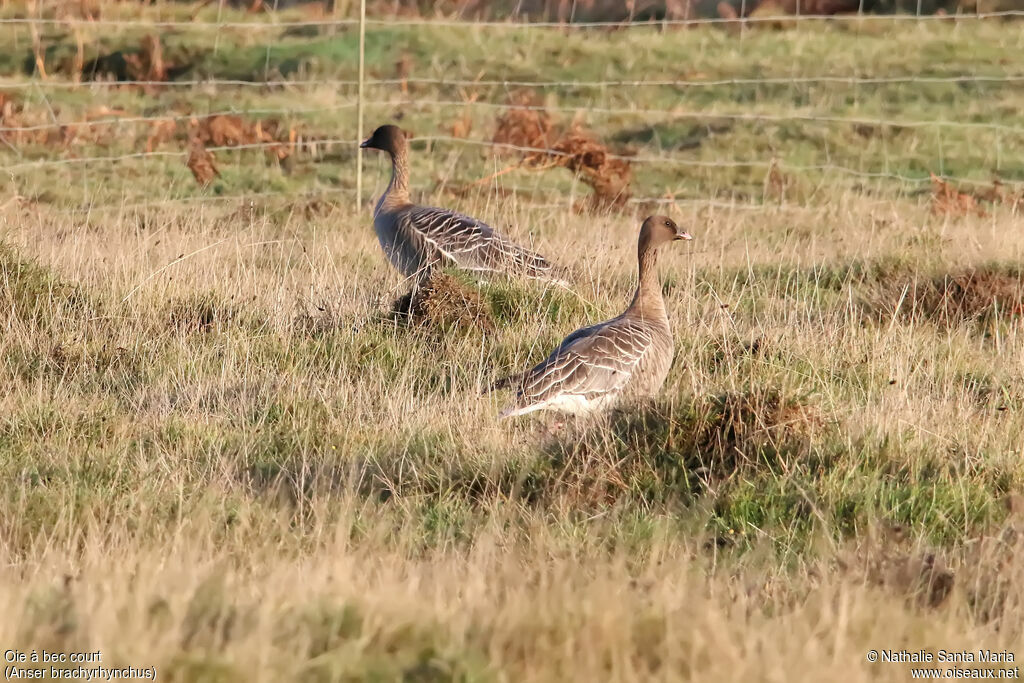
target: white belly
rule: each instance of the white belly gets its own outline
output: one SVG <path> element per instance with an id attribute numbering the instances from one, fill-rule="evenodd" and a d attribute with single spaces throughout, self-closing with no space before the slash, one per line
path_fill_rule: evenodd
<path id="1" fill-rule="evenodd" d="M 620 396 L 617 392 L 613 394 L 607 394 L 591 399 L 579 394 L 562 394 L 546 401 L 529 405 L 521 408 L 507 409 L 501 413 L 501 417 L 509 417 L 527 414 L 539 410 L 553 410 L 565 413 L 579 415 L 585 415 L 600 411 L 612 405 Z"/>

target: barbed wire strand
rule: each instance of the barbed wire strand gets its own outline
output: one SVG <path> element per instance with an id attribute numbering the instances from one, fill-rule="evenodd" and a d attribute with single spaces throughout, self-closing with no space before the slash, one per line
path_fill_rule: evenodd
<path id="1" fill-rule="evenodd" d="M 256 200 L 287 198 L 291 204 L 321 199 L 326 195 L 355 195 L 355 188 L 323 188 L 317 191 L 298 193 L 279 191 L 224 195 L 182 197 L 131 203 L 90 204 L 83 206 L 53 210 L 56 215 L 72 215 L 118 211 L 128 212 L 151 208 L 195 204 L 239 202 L 244 209 L 246 201 L 253 207 Z M 828 211 L 828 206 L 812 206 L 777 202 L 765 203 L 730 201 L 714 198 L 696 198 L 665 196 L 652 197 L 632 197 L 625 202 L 633 205 L 656 204 L 716 208 L 741 211 L 775 209 L 795 211 Z M 523 204 L 524 209 L 561 209 L 573 203 L 573 198 L 566 197 L 564 201 L 556 202 Z M 518 195 L 535 192 L 533 188 L 502 186 L 504 190 Z M 432 192 L 438 188 L 428 186 L 410 188 L 415 192 Z M 884 200 L 874 200 L 876 204 Z"/>
<path id="2" fill-rule="evenodd" d="M 708 168 L 770 168 L 774 164 L 782 171 L 801 173 L 813 172 L 842 174 L 869 179 L 882 179 L 893 180 L 906 184 L 921 184 L 931 182 L 931 177 L 917 177 L 882 171 L 868 171 L 832 164 L 792 165 L 781 159 L 712 161 L 685 159 L 675 157 L 607 154 L 608 157 L 640 164 L 659 164 Z M 96 163 L 111 163 L 143 158 L 187 158 L 189 151 L 162 151 L 158 150 L 115 155 L 60 159 L 46 159 L 29 161 L 4 167 L 4 171 L 13 172 L 33 168 Z M 549 148 L 528 147 L 490 141 L 446 136 L 427 136 L 414 139 L 424 142 L 442 142 L 502 149 L 527 154 L 541 154 L 566 157 L 573 154 Z M 207 151 L 214 152 L 290 148 L 290 141 L 264 141 L 264 142 L 207 147 Z M 992 182 L 956 176 L 941 176 L 946 181 L 977 186 L 988 186 Z M 342 138 L 317 139 L 311 144 L 320 145 L 355 145 L 358 141 Z M 1003 184 L 1009 186 L 1024 185 L 1024 181 L 1004 180 Z"/>
<path id="3" fill-rule="evenodd" d="M 868 85 L 907 84 L 1011 83 L 1024 81 L 1024 74 L 988 75 L 970 75 L 946 76 L 905 76 L 883 77 L 857 76 L 827 76 L 736 78 L 705 80 L 660 80 L 656 79 L 638 80 L 552 81 L 495 79 L 453 79 L 441 77 L 420 77 L 377 79 L 367 79 L 366 86 L 423 85 L 446 85 L 456 87 L 573 88 L 648 87 L 669 87 L 692 88 L 759 85 L 800 85 L 823 84 Z M 356 86 L 359 82 L 354 79 L 308 79 L 259 81 L 234 79 L 203 79 L 164 81 L 142 80 L 109 80 L 61 81 L 33 79 L 21 82 L 0 82 L 0 90 L 35 88 L 68 89 L 87 89 L 110 87 L 219 87 L 283 88 L 317 86 L 327 87 Z"/>
<path id="4" fill-rule="evenodd" d="M 783 14 L 771 16 L 750 16 L 743 18 L 704 17 L 684 19 L 667 19 L 644 21 L 611 21 L 577 22 L 468 21 L 464 20 L 391 18 L 387 19 L 366 19 L 367 26 L 438 28 L 486 28 L 524 30 L 537 29 L 581 30 L 594 29 L 620 29 L 682 27 L 706 25 L 776 23 L 781 21 L 882 22 L 926 21 L 937 22 L 995 19 L 1024 16 L 1024 10 L 1001 10 L 1003 11 L 947 14 L 874 14 L 861 13 L 839 14 Z M 165 20 L 84 18 L 0 17 L 0 25 L 84 26 L 101 27 L 189 28 L 215 30 L 236 28 L 273 30 L 324 27 L 358 26 L 358 19 L 262 21 L 171 21 Z"/>
<path id="5" fill-rule="evenodd" d="M 318 107 L 294 109 L 265 108 L 237 110 L 233 109 L 205 113 L 179 114 L 168 114 L 136 117 L 132 116 L 116 116 L 108 118 L 90 119 L 23 126 L 0 126 L 0 134 L 5 133 L 36 132 L 46 130 L 55 130 L 63 128 L 84 128 L 164 121 L 179 121 L 195 119 L 205 119 L 222 116 L 250 114 L 269 115 L 289 115 L 326 112 L 352 108 L 356 106 L 354 102 L 345 102 L 340 104 Z"/>
<path id="6" fill-rule="evenodd" d="M 888 126 L 902 128 L 936 127 L 941 128 L 986 129 L 1024 135 L 1024 127 L 981 121 L 958 121 L 942 119 L 926 120 L 902 120 L 861 117 L 830 116 L 795 112 L 779 114 L 747 112 L 693 111 L 674 109 L 655 109 L 554 105 L 532 105 L 462 100 L 409 100 L 378 100 L 364 102 L 365 106 L 382 107 L 475 107 L 489 109 L 514 109 L 530 111 L 585 112 L 614 116 L 659 116 L 683 119 L 717 119 L 773 122 L 800 121 L 857 125 Z M 88 127 L 137 122 L 149 122 L 172 119 L 206 118 L 219 115 L 265 114 L 287 115 L 319 112 L 355 107 L 354 101 L 330 106 L 302 109 L 235 109 L 205 114 L 191 114 L 144 117 L 123 117 L 65 122 L 54 122 L 29 126 L 0 126 L 0 133 L 9 132 L 13 133 L 72 127 Z"/>

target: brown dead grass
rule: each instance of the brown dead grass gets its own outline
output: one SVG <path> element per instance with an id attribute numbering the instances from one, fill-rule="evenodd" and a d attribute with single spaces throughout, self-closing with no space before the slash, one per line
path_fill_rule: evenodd
<path id="1" fill-rule="evenodd" d="M 172 118 L 167 118 L 154 121 L 150 124 L 149 131 L 146 139 L 145 152 L 151 153 L 164 143 L 168 142 L 174 138 L 178 131 L 178 126 L 176 121 Z"/>
<path id="2" fill-rule="evenodd" d="M 9 145 L 15 147 L 30 145 L 44 145 L 66 150 L 76 140 L 98 144 L 102 144 L 109 140 L 110 132 L 108 128 L 96 126 L 77 126 L 69 124 L 52 125 L 52 114 L 42 107 L 30 109 L 16 96 L 3 92 L 0 96 L 0 123 L 5 127 L 21 130 L 8 130 L 0 133 L 0 137 Z"/>
<path id="3" fill-rule="evenodd" d="M 986 217 L 987 213 L 983 204 L 1008 207 L 1015 215 L 1024 204 L 1024 190 L 1017 192 L 1010 191 L 999 178 L 993 178 L 991 186 L 978 190 L 964 191 L 932 173 L 931 177 L 932 183 L 931 212 L 935 215 L 955 217 L 962 217 L 973 214 Z"/>
<path id="4" fill-rule="evenodd" d="M 739 11 L 729 3 L 724 0 L 721 0 L 716 6 L 716 13 L 719 18 L 729 20 L 734 20 L 739 18 Z"/>
<path id="5" fill-rule="evenodd" d="M 173 300 L 169 303 L 167 315 L 168 328 L 174 331 L 185 334 L 205 332 L 210 331 L 231 323 L 238 315 L 237 309 L 223 301 L 217 296 L 211 293 L 205 293 Z"/>
<path id="6" fill-rule="evenodd" d="M 208 151 L 200 138 L 196 137 L 189 142 L 188 153 L 186 164 L 192 173 L 198 184 L 203 187 L 207 187 L 215 177 L 220 176 L 215 164 L 215 159 L 212 153 Z"/>
<path id="7" fill-rule="evenodd" d="M 959 191 L 948 182 L 944 181 L 933 173 L 931 177 L 933 190 L 932 195 L 931 212 L 936 215 L 945 215 L 957 217 L 964 216 L 974 213 L 980 216 L 984 216 L 985 212 L 974 196 Z"/>
<path id="8" fill-rule="evenodd" d="M 85 112 L 64 113 L 60 108 L 41 105 L 29 106 L 16 95 L 0 92 L 0 124 L 9 129 L 1 133 L 3 143 L 15 148 L 37 145 L 58 149 L 73 156 L 77 147 L 85 145 L 105 147 L 117 146 L 151 153 L 167 143 L 176 142 L 185 150 L 194 138 L 211 147 L 259 146 L 270 158 L 283 163 L 298 152 L 320 157 L 334 147 L 329 138 L 301 132 L 273 118 L 252 120 L 236 115 L 216 115 L 183 120 L 189 111 L 167 110 L 167 117 L 122 124 L 117 118 L 136 116 L 135 112 L 104 106 L 94 107 Z M 59 120 L 70 116 L 81 119 L 64 124 Z"/>
<path id="9" fill-rule="evenodd" d="M 400 89 L 403 94 L 408 94 L 409 90 L 408 80 L 416 63 L 409 52 L 404 51 L 395 62 L 395 76 L 400 82 Z"/>
<path id="10" fill-rule="evenodd" d="M 781 170 L 777 159 L 772 158 L 769 169 L 765 179 L 764 190 L 765 200 L 770 198 L 780 202 L 785 200 L 787 190 L 791 184 L 791 179 L 785 174 Z"/>
<path id="11" fill-rule="evenodd" d="M 941 552 L 915 546 L 910 530 L 905 525 L 889 524 L 873 528 L 857 543 L 838 556 L 837 562 L 842 571 L 850 576 L 906 600 L 912 604 L 926 608 L 938 608 L 948 601 L 956 584 L 956 575 Z"/>
<path id="12" fill-rule="evenodd" d="M 216 115 L 190 121 L 191 133 L 205 144 L 217 147 L 227 147 L 253 145 L 266 145 L 267 153 L 282 161 L 291 154 L 291 145 L 277 139 L 276 135 L 283 130 L 277 119 L 271 119 L 251 121 L 237 115 Z M 289 141 L 294 141 L 295 137 L 294 129 L 287 132 Z"/>
<path id="13" fill-rule="evenodd" d="M 440 270 L 435 270 L 415 288 L 395 301 L 392 307 L 393 313 L 417 325 L 436 327 L 440 329 L 480 329 L 491 331 L 495 330 L 495 324 L 488 305 L 478 289 L 468 286 L 453 276 Z"/>
<path id="14" fill-rule="evenodd" d="M 554 157 L 557 165 L 567 167 L 594 190 L 590 200 L 590 209 L 599 210 L 623 206 L 630 198 L 631 167 L 628 160 L 614 154 L 591 133 L 581 128 L 573 127 L 555 143 L 553 150 L 562 156 Z"/>
<path id="15" fill-rule="evenodd" d="M 576 509 L 593 509 L 623 503 L 637 496 L 652 501 L 689 504 L 749 469 L 769 467 L 785 471 L 788 462 L 807 453 L 810 444 L 834 428 L 814 402 L 786 394 L 775 387 L 759 387 L 698 399 L 687 405 L 673 405 L 663 402 L 624 406 L 609 415 L 567 423 L 564 431 L 555 434 L 547 447 L 559 485 L 570 492 L 564 502 Z"/>
<path id="16" fill-rule="evenodd" d="M 1005 185 L 999 178 L 995 178 L 992 182 L 991 186 L 982 190 L 977 192 L 975 196 L 981 201 L 990 203 L 994 205 L 1002 205 L 1008 207 L 1014 215 L 1018 214 L 1024 205 L 1024 188 L 1017 192 L 1008 189 Z"/>
<path id="17" fill-rule="evenodd" d="M 512 93 L 508 102 L 510 108 L 497 117 L 495 132 L 492 139 L 495 144 L 527 148 L 533 150 L 546 150 L 553 144 L 555 137 L 554 123 L 550 114 L 542 108 L 542 101 L 536 92 L 525 90 Z M 505 151 L 498 148 L 495 153 L 501 154 Z"/>
<path id="18" fill-rule="evenodd" d="M 540 170 L 563 167 L 568 169 L 594 190 L 585 208 L 600 210 L 621 207 L 629 200 L 632 170 L 628 160 L 614 153 L 591 133 L 575 122 L 566 127 L 558 126 L 548 112 L 542 108 L 539 97 L 535 93 L 521 92 L 511 97 L 509 109 L 498 117 L 493 142 L 523 148 L 521 160 L 514 166 Z"/>
<path id="19" fill-rule="evenodd" d="M 804 15 L 827 16 L 858 12 L 860 8 L 860 0 L 756 0 L 737 7 L 725 1 L 718 3 L 716 10 L 719 17 L 725 19 L 735 19 L 745 17 L 762 17 Z M 792 23 L 759 22 L 748 26 L 748 28 L 785 28 Z M 745 13 L 741 13 L 745 8 Z"/>
<path id="20" fill-rule="evenodd" d="M 866 302 L 867 309 L 872 317 L 883 319 L 922 320 L 948 327 L 969 323 L 978 323 L 996 319 L 1013 319 L 1024 313 L 1024 278 L 1020 272 L 1012 268 L 996 266 L 985 266 L 931 276 L 902 272 L 885 273 L 876 283 L 870 284 Z"/>
<path id="21" fill-rule="evenodd" d="M 999 625 L 1006 617 L 1014 618 L 1021 605 L 1020 585 L 1024 542 L 1024 525 L 1019 494 L 1010 494 L 1004 501 L 1010 515 L 1001 525 L 967 542 L 963 551 L 955 552 L 929 546 L 916 537 L 912 529 L 902 524 L 882 524 L 869 528 L 861 538 L 840 551 L 835 558 L 837 569 L 851 580 L 881 589 L 886 593 L 906 601 L 908 607 L 929 610 L 947 608 L 956 603 L 968 605 L 977 622 Z"/>

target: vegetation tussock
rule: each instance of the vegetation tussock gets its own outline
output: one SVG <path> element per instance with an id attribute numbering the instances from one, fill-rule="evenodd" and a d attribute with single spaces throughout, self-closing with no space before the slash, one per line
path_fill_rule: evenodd
<path id="1" fill-rule="evenodd" d="M 0 111 L 0 607 L 0 644 L 21 650 L 102 651 L 104 665 L 155 665 L 160 681 L 908 680 L 908 665 L 867 663 L 868 649 L 1008 649 L 1021 656 L 1024 375 L 1020 212 L 1022 91 L 1001 80 L 1020 59 L 1014 21 L 814 21 L 670 30 L 655 25 L 603 30 L 372 24 L 366 35 L 367 125 L 390 120 L 416 132 L 412 195 L 483 219 L 570 269 L 573 291 L 515 279 L 482 280 L 443 270 L 394 306 L 406 286 L 382 257 L 365 203 L 386 183 L 387 167 L 366 159 L 363 206 L 353 202 L 357 31 L 308 23 L 311 4 L 249 13 L 229 3 L 35 3 L 49 25 L 2 24 Z M 499 422 L 505 395 L 480 392 L 495 378 L 534 365 L 572 330 L 620 312 L 634 288 L 637 219 L 657 207 L 695 236 L 662 252 L 659 266 L 678 355 L 659 398 L 582 421 L 545 413 Z M 158 36 L 144 26 L 67 21 L 100 6 L 99 17 L 181 22 Z M 192 16 L 227 22 L 216 34 L 189 24 Z M 524 147 L 496 160 L 488 141 Z M 528 101 L 508 92 L 510 82 L 532 84 Z"/>

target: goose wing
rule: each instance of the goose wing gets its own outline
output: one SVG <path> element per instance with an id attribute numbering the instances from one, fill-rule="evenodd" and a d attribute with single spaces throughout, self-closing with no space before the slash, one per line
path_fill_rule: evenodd
<path id="1" fill-rule="evenodd" d="M 517 397 L 518 408 L 543 405 L 563 397 L 576 397 L 590 401 L 622 391 L 644 356 L 654 344 L 654 334 L 639 321 L 623 318 L 618 319 L 576 331 L 571 335 L 544 361 L 526 373 L 522 378 Z"/>
<path id="2" fill-rule="evenodd" d="M 425 243 L 426 247 L 436 250 L 446 259 L 465 269 L 486 272 L 506 272 L 544 279 L 557 279 L 554 266 L 541 255 L 517 245 L 483 222 L 451 210 L 429 207 L 411 206 L 401 217 L 401 222 L 411 235 Z"/>

